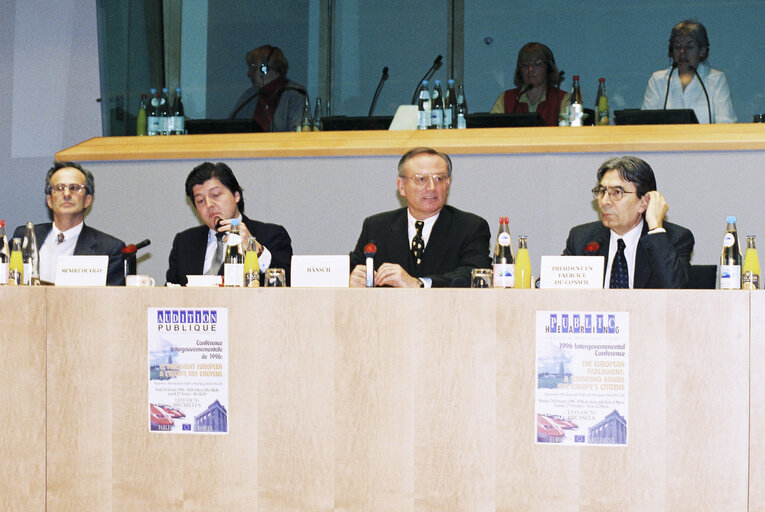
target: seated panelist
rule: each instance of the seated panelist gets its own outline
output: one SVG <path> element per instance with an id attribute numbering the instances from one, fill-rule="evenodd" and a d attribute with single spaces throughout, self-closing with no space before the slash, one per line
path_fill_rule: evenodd
<path id="1" fill-rule="evenodd" d="M 107 255 L 109 258 L 106 285 L 125 285 L 121 251 L 125 246 L 124 242 L 110 235 L 85 225 L 84 220 L 85 212 L 93 203 L 95 189 L 94 178 L 91 172 L 72 162 L 56 162 L 47 172 L 45 185 L 46 203 L 52 215 L 53 222 L 36 224 L 34 230 L 39 250 L 40 264 L 40 279 L 45 282 L 55 283 L 58 256 L 87 255 Z M 18 226 L 13 234 L 14 238 L 23 238 L 26 226 Z"/>
<path id="2" fill-rule="evenodd" d="M 606 160 L 597 171 L 598 184 L 592 191 L 599 207 L 601 220 L 571 228 L 563 255 L 601 255 L 605 257 L 604 288 L 687 288 L 689 279 L 691 254 L 694 246 L 694 236 L 687 228 L 663 220 L 669 207 L 663 195 L 657 190 L 655 176 L 649 164 L 637 157 L 627 156 Z"/>
<path id="3" fill-rule="evenodd" d="M 448 155 L 429 148 L 410 149 L 399 161 L 396 183 L 400 196 L 406 200 L 406 207 L 374 215 L 365 219 L 355 248 L 350 254 L 350 287 L 366 287 L 366 264 L 364 247 L 372 241 L 378 248 L 374 257 L 374 286 L 419 288 L 462 286 L 469 286 L 472 269 L 490 267 L 489 248 L 490 230 L 486 221 L 480 217 L 445 204 L 451 183 L 452 163 Z"/>
<path id="4" fill-rule="evenodd" d="M 247 247 L 249 237 L 256 237 L 260 272 L 264 273 L 267 268 L 284 268 L 288 283 L 292 253 L 291 239 L 284 227 L 251 219 L 244 215 L 244 205 L 243 190 L 229 166 L 224 163 L 204 162 L 193 169 L 186 179 L 185 188 L 186 194 L 194 205 L 204 225 L 193 227 L 175 235 L 169 259 L 169 267 L 166 273 L 166 283 L 187 285 L 187 275 L 223 275 L 223 259 L 226 235 L 231 228 L 231 219 L 240 219 L 239 230 L 243 247 Z"/>
<path id="5" fill-rule="evenodd" d="M 523 46 L 518 54 L 514 77 L 514 83 L 516 88 L 506 91 L 499 96 L 489 113 L 520 113 L 539 112 L 548 126 L 558 126 L 560 112 L 567 112 L 569 103 L 569 94 L 561 90 L 559 86 L 563 79 L 563 72 L 558 70 L 552 51 L 546 45 L 536 42 L 530 42 Z"/>

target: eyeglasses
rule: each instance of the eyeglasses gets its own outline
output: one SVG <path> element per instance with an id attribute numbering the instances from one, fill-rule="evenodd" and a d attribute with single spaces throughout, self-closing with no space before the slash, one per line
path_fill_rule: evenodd
<path id="1" fill-rule="evenodd" d="M 401 176 L 401 178 L 405 180 L 408 179 L 416 186 L 423 186 L 427 184 L 431 179 L 435 185 L 440 185 L 445 183 L 449 178 L 449 176 L 445 174 L 436 174 L 430 175 L 420 174 L 416 174 L 410 177 L 408 176 Z"/>
<path id="2" fill-rule="evenodd" d="M 600 199 L 604 197 L 607 192 L 613 201 L 619 201 L 623 198 L 624 194 L 636 194 L 636 192 L 625 191 L 622 187 L 618 186 L 612 187 L 608 187 L 596 186 L 591 191 L 595 199 Z"/>
<path id="3" fill-rule="evenodd" d="M 538 60 L 522 62 L 521 67 L 525 69 L 531 66 L 538 68 L 544 66 L 545 62 L 545 61 L 538 59 Z"/>
<path id="4" fill-rule="evenodd" d="M 86 185 L 76 184 L 59 184 L 57 185 L 51 185 L 47 191 L 51 194 L 56 193 L 63 194 L 66 189 L 72 194 L 77 194 L 86 189 Z"/>

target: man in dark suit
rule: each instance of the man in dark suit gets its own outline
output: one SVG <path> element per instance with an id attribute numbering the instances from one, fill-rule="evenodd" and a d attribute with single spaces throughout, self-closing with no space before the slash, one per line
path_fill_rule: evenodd
<path id="1" fill-rule="evenodd" d="M 605 288 L 687 288 L 690 271 L 690 258 L 694 244 L 694 237 L 688 229 L 665 221 L 664 217 L 669 207 L 661 193 L 657 191 L 655 176 L 649 164 L 639 158 L 627 156 L 608 160 L 602 164 L 597 173 L 599 184 L 592 191 L 601 212 L 601 221 L 577 226 L 571 229 L 563 255 L 601 255 L 605 257 Z"/>
<path id="2" fill-rule="evenodd" d="M 186 194 L 195 206 L 204 225 L 191 228 L 176 234 L 169 258 L 169 268 L 166 274 L 167 283 L 187 285 L 187 275 L 215 274 L 223 276 L 223 265 L 215 261 L 215 255 L 222 233 L 224 239 L 231 227 L 231 219 L 240 218 L 239 233 L 242 239 L 242 247 L 246 248 L 250 237 L 255 237 L 257 246 L 261 274 L 268 268 L 284 268 L 288 281 L 292 254 L 291 240 L 285 228 L 279 225 L 265 223 L 250 219 L 243 215 L 244 209 L 243 191 L 232 171 L 225 163 L 217 163 L 205 162 L 194 168 L 188 176 L 185 184 Z"/>
<path id="3" fill-rule="evenodd" d="M 43 223 L 35 225 L 35 236 L 38 244 L 40 256 L 40 279 L 45 282 L 55 283 L 56 261 L 59 256 L 84 255 L 107 255 L 109 259 L 106 285 L 124 285 L 125 281 L 121 253 L 125 245 L 121 240 L 85 225 L 84 220 L 84 212 L 92 205 L 94 194 L 94 179 L 91 172 L 72 162 L 55 162 L 46 175 L 46 203 L 52 213 L 53 223 Z M 18 226 L 14 233 L 14 237 L 23 238 L 26 226 Z"/>
<path id="4" fill-rule="evenodd" d="M 407 207 L 378 214 L 365 219 L 356 247 L 350 255 L 351 267 L 350 287 L 366 287 L 365 245 L 373 241 L 377 248 L 374 260 L 374 286 L 409 287 L 434 287 L 469 286 L 472 268 L 490 268 L 489 248 L 490 230 L 484 218 L 445 205 L 449 192 L 452 164 L 449 156 L 429 148 L 415 148 L 406 153 L 399 161 L 397 187 L 400 195 L 406 199 Z"/>

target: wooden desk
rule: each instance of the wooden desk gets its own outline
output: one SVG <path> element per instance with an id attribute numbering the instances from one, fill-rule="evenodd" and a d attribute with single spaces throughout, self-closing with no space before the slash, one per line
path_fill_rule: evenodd
<path id="1" fill-rule="evenodd" d="M 91 139 L 55 154 L 59 161 L 199 159 L 218 158 L 256 158 L 279 157 L 400 155 L 413 147 L 424 146 L 436 147 L 449 154 L 569 153 L 588 152 L 695 151 L 765 150 L 765 127 L 761 124 L 719 124 L 705 125 L 617 126 L 502 128 L 459 130 L 367 131 L 232 134 L 138 137 L 108 137 Z"/>
<path id="2" fill-rule="evenodd" d="M 713 291 L 387 290 L 66 289 L 0 288 L 0 314 L 0 369 L 5 384 L 0 443 L 3 464 L 4 503 L 12 510 L 63 510 L 360 510 L 573 510 L 678 511 L 698 508 L 730 511 L 763 510 L 763 394 L 760 375 L 748 371 L 763 361 L 762 332 L 749 320 L 765 310 L 761 293 Z M 627 311 L 630 315 L 629 446 L 608 448 L 543 446 L 534 444 L 535 311 L 548 310 Z M 151 434 L 147 427 L 147 307 L 227 307 L 229 311 L 229 435 L 212 437 Z"/>

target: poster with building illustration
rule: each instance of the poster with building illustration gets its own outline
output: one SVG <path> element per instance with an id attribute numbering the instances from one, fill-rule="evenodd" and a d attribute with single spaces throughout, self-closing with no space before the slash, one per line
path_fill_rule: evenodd
<path id="1" fill-rule="evenodd" d="M 228 353 L 227 308 L 148 308 L 148 402 L 149 428 L 151 432 L 181 434 L 226 434 L 228 430 Z"/>
<path id="2" fill-rule="evenodd" d="M 536 311 L 536 360 L 535 439 L 537 444 L 593 446 L 626 446 L 628 438 L 629 330 L 629 312 Z"/>

